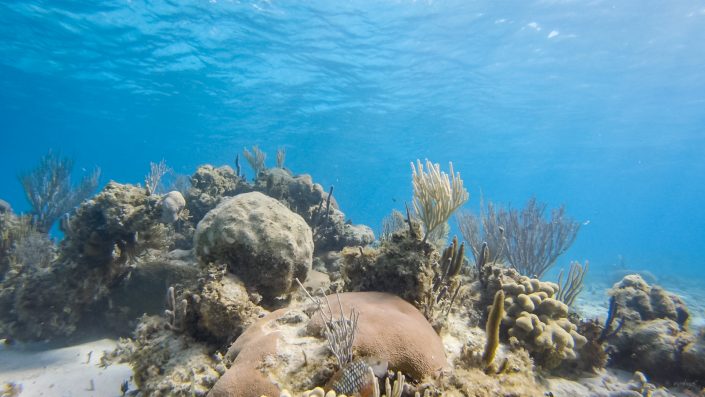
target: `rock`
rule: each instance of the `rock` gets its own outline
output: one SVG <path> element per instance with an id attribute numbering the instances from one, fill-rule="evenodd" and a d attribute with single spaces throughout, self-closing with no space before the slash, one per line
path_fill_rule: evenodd
<path id="1" fill-rule="evenodd" d="M 634 322 L 664 318 L 670 319 L 677 322 L 681 328 L 686 324 L 689 314 L 686 306 L 682 299 L 675 295 L 669 293 L 662 288 L 657 286 L 652 287 L 639 275 L 633 274 L 624 277 L 624 279 L 614 285 L 609 294 L 615 298 L 620 309 L 620 314 L 628 320 Z"/>
<path id="2" fill-rule="evenodd" d="M 64 232 L 66 236 L 62 251 L 65 256 L 73 258 L 78 262 L 93 267 L 107 266 L 124 268 L 114 269 L 115 273 L 120 274 L 127 270 L 126 263 L 150 248 L 164 248 L 167 243 L 164 226 L 159 223 L 160 215 L 158 207 L 159 196 L 148 196 L 144 188 L 109 182 L 101 192 L 92 199 L 82 203 L 67 223 Z"/>
<path id="3" fill-rule="evenodd" d="M 302 216 L 314 232 L 315 253 L 319 253 L 331 251 L 338 251 L 347 246 L 365 246 L 374 242 L 374 234 L 369 227 L 362 225 L 353 225 L 346 221 L 345 214 L 340 210 L 335 198 L 331 195 L 329 208 L 327 208 L 329 193 L 325 191 L 321 185 L 313 182 L 310 176 L 305 174 L 294 176 L 287 170 L 280 168 L 272 168 L 264 171 L 259 174 L 255 183 L 255 189 L 280 201 L 293 211 Z"/>
<path id="4" fill-rule="evenodd" d="M 181 193 L 177 191 L 171 191 L 162 197 L 159 203 L 161 210 L 161 222 L 168 224 L 172 224 L 177 221 L 182 211 L 186 205 L 186 201 Z"/>
<path id="5" fill-rule="evenodd" d="M 314 183 L 310 175 L 305 174 L 295 176 L 285 169 L 279 168 L 270 168 L 260 173 L 255 183 L 255 189 L 280 201 L 293 211 L 303 217 L 309 225 L 311 225 L 316 211 L 319 205 L 327 199 L 327 193 L 320 184 Z M 337 203 L 331 197 L 331 208 L 338 209 Z"/>
<path id="6" fill-rule="evenodd" d="M 688 335 L 681 333 L 678 325 L 675 321 L 668 319 L 657 319 L 640 323 L 634 330 L 631 342 L 632 359 L 639 370 L 649 374 L 673 374 L 679 371 L 680 367 L 680 352 L 686 342 Z"/>
<path id="7" fill-rule="evenodd" d="M 251 192 L 228 198 L 207 214 L 198 225 L 193 239 L 197 257 L 204 266 L 211 262 L 226 264 L 229 271 L 238 276 L 243 280 L 248 289 L 254 289 L 268 301 L 287 294 L 294 285 L 294 278 L 305 280 L 312 264 L 313 244 L 311 229 L 300 216 L 292 212 L 278 201 L 259 192 Z"/>
<path id="8" fill-rule="evenodd" d="M 441 254 L 431 245 L 411 236 L 406 233 L 397 233 L 391 239 L 387 240 L 377 249 L 373 248 L 347 247 L 342 251 L 342 265 L 340 270 L 345 281 L 345 289 L 351 291 L 376 291 L 392 293 L 411 303 L 422 302 L 424 293 L 432 288 L 434 273 L 434 265 L 440 261 Z"/>

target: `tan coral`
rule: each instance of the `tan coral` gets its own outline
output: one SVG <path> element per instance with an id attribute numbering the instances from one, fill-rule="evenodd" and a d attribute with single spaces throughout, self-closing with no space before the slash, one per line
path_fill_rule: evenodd
<path id="1" fill-rule="evenodd" d="M 510 269 L 502 269 L 501 273 L 497 275 L 500 281 L 494 284 L 506 293 L 505 301 L 506 313 L 503 323 L 511 344 L 525 347 L 543 367 L 551 369 L 558 366 L 562 361 L 576 359 L 577 351 L 588 341 L 577 332 L 577 326 L 568 320 L 568 306 L 554 297 L 559 288 L 557 284 L 550 282 L 545 282 L 525 276 L 520 276 Z"/>
<path id="2" fill-rule="evenodd" d="M 334 361 L 322 332 L 320 316 L 314 315 L 310 323 L 308 315 L 295 308 L 277 310 L 256 321 L 233 344 L 225 358 L 233 359 L 232 365 L 210 392 L 210 397 L 258 397 L 262 395 L 279 395 L 281 388 L 302 390 L 318 384 L 324 384 L 333 374 L 332 370 Z M 391 369 L 401 371 L 418 380 L 448 369 L 444 348 L 439 337 L 421 313 L 410 304 L 395 296 L 383 293 L 370 292 L 366 293 L 343 293 L 339 295 L 342 308 L 347 317 L 353 307 L 359 314 L 359 326 L 353 347 L 356 357 L 375 357 L 388 362 Z M 331 296 L 333 316 L 339 317 L 340 309 L 335 296 Z"/>
<path id="3" fill-rule="evenodd" d="M 425 318 L 414 306 L 394 295 L 376 292 L 355 292 L 339 294 L 343 311 L 348 314 L 353 307 L 360 315 L 357 334 L 353 345 L 355 353 L 361 356 L 371 356 L 388 360 L 390 369 L 402 371 L 415 379 L 422 379 L 427 376 L 431 376 L 448 367 L 443 346 L 439 337 Z M 320 316 L 314 316 L 310 326 L 318 332 L 323 328 Z M 334 317 L 340 316 L 340 308 L 335 303 L 332 307 Z M 337 297 L 331 296 L 331 302 L 335 302 Z"/>

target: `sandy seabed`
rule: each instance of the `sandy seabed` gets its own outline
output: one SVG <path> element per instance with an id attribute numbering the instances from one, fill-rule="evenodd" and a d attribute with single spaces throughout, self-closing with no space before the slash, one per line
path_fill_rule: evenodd
<path id="1" fill-rule="evenodd" d="M 104 350 L 113 350 L 116 346 L 116 342 L 108 339 L 101 339 L 73 346 L 51 349 L 36 344 L 11 346 L 0 348 L 0 386 L 10 381 L 21 386 L 21 397 L 47 396 L 68 397 L 108 397 L 121 395 L 120 388 L 124 381 L 130 379 L 132 372 L 128 365 L 114 364 L 104 369 L 98 365 Z"/>

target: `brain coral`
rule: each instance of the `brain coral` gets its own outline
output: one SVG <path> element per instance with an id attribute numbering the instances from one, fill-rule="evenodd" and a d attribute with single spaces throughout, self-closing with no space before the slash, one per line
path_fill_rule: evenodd
<path id="1" fill-rule="evenodd" d="M 312 264 L 313 242 L 311 229 L 301 217 L 288 209 L 278 201 L 259 192 L 252 192 L 225 199 L 199 222 L 194 237 L 194 244 L 198 258 L 204 265 L 213 262 L 226 264 L 229 270 L 241 278 L 247 287 L 255 289 L 267 300 L 286 294 L 291 288 L 295 278 L 305 279 Z"/>
<path id="2" fill-rule="evenodd" d="M 257 397 L 263 395 L 278 395 L 282 388 L 295 389 L 306 389 L 325 382 L 332 375 L 327 368 L 333 360 L 323 336 L 321 318 L 316 314 L 310 318 L 298 309 L 279 309 L 258 320 L 243 333 L 232 345 L 227 355 L 234 363 L 212 389 L 209 397 Z M 444 348 L 440 338 L 422 314 L 413 306 L 400 298 L 390 294 L 375 292 L 340 293 L 340 304 L 347 315 L 353 307 L 359 314 L 358 330 L 353 345 L 355 357 L 375 357 L 388 362 L 390 370 L 401 371 L 417 380 L 434 375 L 440 370 L 448 368 Z M 334 317 L 339 318 L 340 310 L 336 296 L 329 296 Z"/>

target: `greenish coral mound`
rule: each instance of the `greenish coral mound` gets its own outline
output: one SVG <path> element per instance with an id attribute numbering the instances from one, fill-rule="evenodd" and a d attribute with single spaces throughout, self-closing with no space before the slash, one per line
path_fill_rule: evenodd
<path id="1" fill-rule="evenodd" d="M 395 232 L 391 238 L 385 240 L 378 249 L 370 248 L 347 248 L 342 251 L 343 263 L 341 267 L 341 272 L 345 281 L 345 289 L 349 291 L 375 291 L 392 293 L 413 304 L 420 308 L 425 294 L 433 289 L 434 269 L 440 261 L 441 255 L 432 244 L 422 241 L 418 223 L 414 222 L 415 234 L 409 233 L 408 229 Z"/>
<path id="2" fill-rule="evenodd" d="M 679 297 L 656 285 L 649 285 L 640 275 L 632 274 L 626 276 L 611 289 L 609 293 L 615 301 L 615 316 L 620 324 L 619 331 L 608 336 L 607 341 L 614 352 L 611 356 L 611 363 L 618 367 L 630 370 L 639 370 L 656 379 L 692 381 L 705 385 L 705 341 L 702 334 L 696 335 L 689 330 L 688 325 L 689 311 L 683 300 Z"/>

